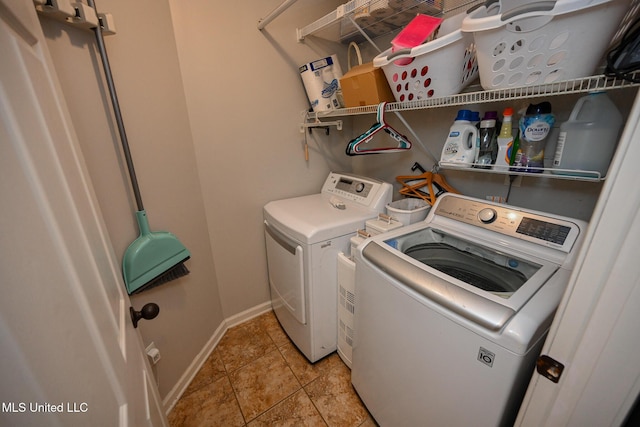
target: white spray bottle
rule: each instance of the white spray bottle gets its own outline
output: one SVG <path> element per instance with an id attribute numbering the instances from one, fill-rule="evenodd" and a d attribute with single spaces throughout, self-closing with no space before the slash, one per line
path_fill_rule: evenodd
<path id="1" fill-rule="evenodd" d="M 510 156 L 514 141 L 512 130 L 512 123 L 513 109 L 509 107 L 503 111 L 503 116 L 504 116 L 501 128 L 500 133 L 497 139 L 498 149 L 497 157 L 493 169 L 495 170 L 508 171 L 510 164 Z"/>
<path id="2" fill-rule="evenodd" d="M 470 167 L 475 160 L 477 147 L 476 142 L 478 135 L 478 130 L 471 122 L 472 112 L 469 110 L 459 110 L 456 118 L 451 128 L 441 154 L 441 163 L 452 163 L 464 167 Z"/>

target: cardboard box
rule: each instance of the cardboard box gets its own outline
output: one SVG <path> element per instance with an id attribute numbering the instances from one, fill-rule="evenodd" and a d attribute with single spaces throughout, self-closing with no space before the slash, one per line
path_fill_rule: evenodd
<path id="1" fill-rule="evenodd" d="M 382 69 L 373 67 L 373 62 L 352 67 L 340 80 L 340 84 L 342 91 L 345 107 L 355 107 L 369 105 L 376 105 L 382 102 L 396 102 Z"/>

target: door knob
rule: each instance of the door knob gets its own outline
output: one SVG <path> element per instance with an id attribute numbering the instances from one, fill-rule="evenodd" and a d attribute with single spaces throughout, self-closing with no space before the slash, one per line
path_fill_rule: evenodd
<path id="1" fill-rule="evenodd" d="M 160 310 L 158 305 L 154 303 L 147 303 L 142 307 L 141 311 L 137 311 L 132 307 L 130 307 L 130 313 L 134 328 L 137 328 L 139 319 L 143 319 L 150 320 L 156 318 Z"/>

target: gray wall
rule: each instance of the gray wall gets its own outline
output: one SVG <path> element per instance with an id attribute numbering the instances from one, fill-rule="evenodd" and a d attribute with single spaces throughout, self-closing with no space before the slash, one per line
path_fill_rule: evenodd
<path id="1" fill-rule="evenodd" d="M 304 161 L 303 136 L 299 131 L 303 111 L 309 106 L 298 72 L 299 65 L 335 52 L 345 47 L 320 41 L 306 44 L 296 42 L 295 28 L 330 11 L 339 2 L 320 2 L 301 0 L 286 11 L 262 32 L 257 30 L 257 21 L 280 4 L 280 0 L 226 3 L 201 0 L 182 1 L 170 0 L 187 103 L 210 237 L 217 269 L 223 313 L 228 317 L 268 300 L 262 218 L 262 206 L 271 200 L 311 193 L 318 190 L 330 169 L 344 169 L 350 167 L 343 155 L 331 155 L 333 147 L 342 150 L 340 141 L 330 141 L 312 145 L 309 161 Z"/>

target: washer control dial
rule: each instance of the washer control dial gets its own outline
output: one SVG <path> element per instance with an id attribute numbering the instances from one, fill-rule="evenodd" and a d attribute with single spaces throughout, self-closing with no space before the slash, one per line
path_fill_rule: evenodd
<path id="1" fill-rule="evenodd" d="M 361 182 L 359 183 L 357 183 L 355 188 L 356 192 L 361 193 L 365 188 L 365 184 Z"/>
<path id="2" fill-rule="evenodd" d="M 491 208 L 484 208 L 479 211 L 478 216 L 479 220 L 483 223 L 485 224 L 489 224 L 495 221 L 497 217 L 497 211 Z"/>

